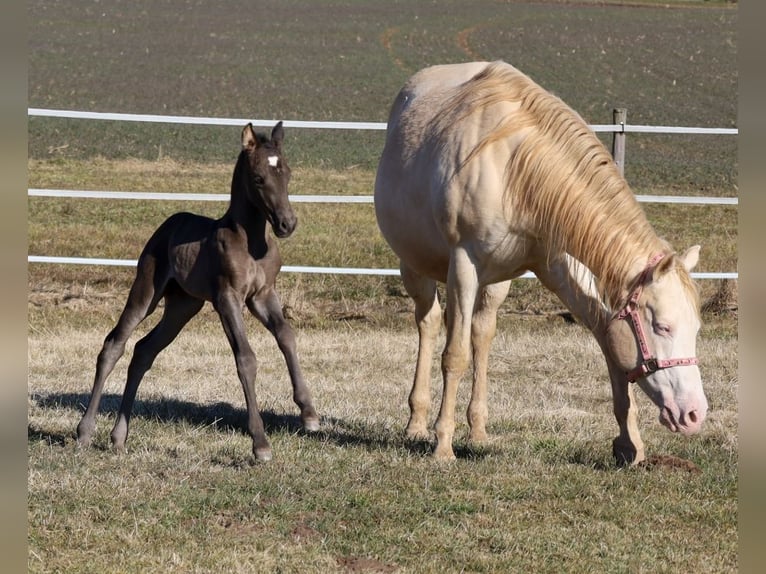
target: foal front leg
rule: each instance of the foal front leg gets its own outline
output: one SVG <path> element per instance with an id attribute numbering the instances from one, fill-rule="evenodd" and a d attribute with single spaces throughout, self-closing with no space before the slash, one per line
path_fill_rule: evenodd
<path id="1" fill-rule="evenodd" d="M 242 309 L 243 303 L 233 291 L 228 291 L 218 295 L 215 299 L 214 306 L 219 315 L 224 330 L 234 355 L 237 373 L 243 388 L 248 416 L 247 430 L 253 441 L 253 454 L 258 461 L 269 461 L 272 457 L 272 450 L 266 435 L 262 419 L 259 412 L 255 390 L 255 381 L 257 370 L 257 363 L 255 355 L 247 339 Z"/>
<path id="2" fill-rule="evenodd" d="M 296 338 L 292 328 L 284 316 L 279 298 L 275 290 L 271 289 L 267 294 L 257 298 L 247 299 L 247 306 L 251 312 L 274 336 L 285 359 L 293 389 L 293 400 L 299 408 L 301 413 L 301 419 L 304 429 L 309 432 L 319 431 L 320 425 L 320 419 L 313 405 L 311 394 L 303 376 L 298 357 Z"/>

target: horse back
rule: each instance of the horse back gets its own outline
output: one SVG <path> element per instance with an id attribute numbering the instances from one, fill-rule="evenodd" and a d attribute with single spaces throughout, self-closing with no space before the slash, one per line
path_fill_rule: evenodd
<path id="1" fill-rule="evenodd" d="M 513 116 L 519 109 L 519 104 L 506 98 L 491 100 L 489 105 L 469 108 L 460 97 L 468 83 L 490 65 L 486 61 L 464 64 L 436 66 L 418 72 L 405 84 L 393 104 L 389 119 L 387 137 L 376 177 L 375 200 L 377 218 L 382 233 L 402 261 L 410 267 L 437 280 L 445 279 L 451 246 L 470 241 L 477 255 L 494 252 L 502 246 L 504 274 L 513 275 L 518 273 L 526 256 L 525 242 L 511 235 L 511 224 L 503 207 L 507 159 L 526 133 L 523 127 L 515 134 L 495 140 L 489 148 L 482 145 L 503 120 Z"/>

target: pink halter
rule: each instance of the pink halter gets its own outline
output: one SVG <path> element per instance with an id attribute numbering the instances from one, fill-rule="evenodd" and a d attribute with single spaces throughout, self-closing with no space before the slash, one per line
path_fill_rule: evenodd
<path id="1" fill-rule="evenodd" d="M 664 258 L 664 254 L 660 253 L 652 257 L 643 271 L 634 290 L 631 294 L 624 308 L 616 315 L 615 320 L 628 319 L 633 327 L 642 358 L 638 366 L 626 373 L 628 382 L 634 382 L 647 375 L 666 368 L 678 366 L 689 366 L 699 364 L 696 357 L 686 358 L 658 359 L 652 355 L 638 312 L 638 302 L 647 277 L 651 270 Z"/>

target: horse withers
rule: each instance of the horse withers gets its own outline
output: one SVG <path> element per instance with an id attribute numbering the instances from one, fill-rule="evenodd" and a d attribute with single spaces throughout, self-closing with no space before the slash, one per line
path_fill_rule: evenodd
<path id="1" fill-rule="evenodd" d="M 116 422 L 111 433 L 111 441 L 116 450 L 124 449 L 133 405 L 140 382 L 160 351 L 169 345 L 188 322 L 209 300 L 217 312 L 234 355 L 237 373 L 244 391 L 247 410 L 247 429 L 253 441 L 253 453 L 257 460 L 271 460 L 272 452 L 258 408 L 255 391 L 256 357 L 247 339 L 243 311 L 245 307 L 273 334 L 286 361 L 293 389 L 293 399 L 300 409 L 302 424 L 307 431 L 318 431 L 319 419 L 299 365 L 294 332 L 284 316 L 274 283 L 282 263 L 276 242 L 268 231 L 281 238 L 291 236 L 298 222 L 287 197 L 291 171 L 281 149 L 285 132 L 280 121 L 268 137 L 254 132 L 252 124 L 244 126 L 241 138 L 242 147 L 232 176 L 230 205 L 224 215 L 217 220 L 185 212 L 173 214 L 151 235 L 138 260 L 136 275 L 122 313 L 115 327 L 107 336 L 97 359 L 95 379 L 89 404 L 77 428 L 78 444 L 85 446 L 90 443 L 96 427 L 96 417 L 105 381 L 124 352 L 127 340 L 138 324 L 153 312 L 160 300 L 164 299 L 163 315 L 157 325 L 135 345 Z"/>
<path id="2" fill-rule="evenodd" d="M 698 295 L 689 273 L 698 260 L 698 245 L 679 255 L 656 234 L 607 150 L 576 112 L 506 62 L 478 62 L 429 67 L 413 75 L 397 95 L 389 116 L 386 139 L 375 181 L 375 210 L 380 231 L 399 258 L 403 284 L 414 301 L 420 343 L 410 401 L 409 437 L 428 437 L 430 367 L 442 312 L 436 282 L 446 283 L 446 343 L 441 362 L 444 389 L 436 425 L 436 458 L 454 458 L 452 446 L 457 386 L 472 357 L 474 381 L 467 412 L 470 442 L 486 440 L 488 353 L 496 328 L 496 311 L 509 292 L 510 280 L 530 269 L 591 330 L 603 350 L 611 380 L 614 412 L 620 431 L 612 446 L 618 463 L 637 463 L 646 458 L 638 427 L 631 380 L 636 382 L 660 409 L 660 421 L 671 430 L 689 435 L 700 430 L 708 408 L 695 355 L 700 324 Z"/>

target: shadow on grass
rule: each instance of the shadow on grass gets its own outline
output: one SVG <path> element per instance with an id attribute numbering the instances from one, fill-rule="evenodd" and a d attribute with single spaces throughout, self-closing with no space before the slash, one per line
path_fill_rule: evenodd
<path id="1" fill-rule="evenodd" d="M 328 442 L 343 447 L 361 448 L 372 451 L 379 450 L 404 450 L 416 456 L 429 456 L 433 451 L 432 441 L 408 439 L 403 432 L 397 432 L 380 425 L 358 421 L 347 421 L 329 416 L 321 416 L 321 429 L 312 433 L 305 432 L 298 414 L 292 415 L 262 409 L 261 414 L 267 435 L 282 433 L 301 433 L 308 439 L 323 443 Z M 225 433 L 240 432 L 246 435 L 247 415 L 246 410 L 226 402 L 203 404 L 169 398 L 135 400 L 131 420 L 142 419 L 170 423 L 185 423 L 195 427 L 212 427 Z M 39 409 L 72 409 L 82 413 L 90 398 L 90 393 L 54 393 L 31 396 Z M 28 424 L 28 442 L 43 441 L 49 444 L 63 447 L 76 440 L 76 429 L 72 427 L 71 432 L 58 432 L 44 429 L 38 424 Z M 457 444 L 454 449 L 457 459 L 481 459 L 494 451 L 489 447 L 475 447 Z M 102 396 L 98 413 L 116 415 L 121 401 L 121 394 L 107 393 Z M 107 450 L 108 446 L 94 443 L 93 447 Z"/>
<path id="2" fill-rule="evenodd" d="M 225 402 L 201 404 L 169 398 L 136 400 L 130 420 L 143 419 L 171 423 L 184 422 L 195 427 L 213 427 L 225 432 L 238 431 L 246 434 L 247 416 L 246 410 Z M 90 393 L 55 393 L 51 394 L 32 396 L 39 408 L 57 409 L 68 408 L 83 413 L 90 398 Z M 267 433 L 294 432 L 302 431 L 302 425 L 298 415 L 291 415 L 265 410 L 260 412 Z M 28 440 L 44 440 L 53 444 L 64 445 L 68 439 L 76 439 L 75 428 L 70 433 L 58 433 L 48 432 L 32 425 L 28 425 Z M 117 414 L 121 400 L 121 394 L 103 394 L 98 414 Z"/>

